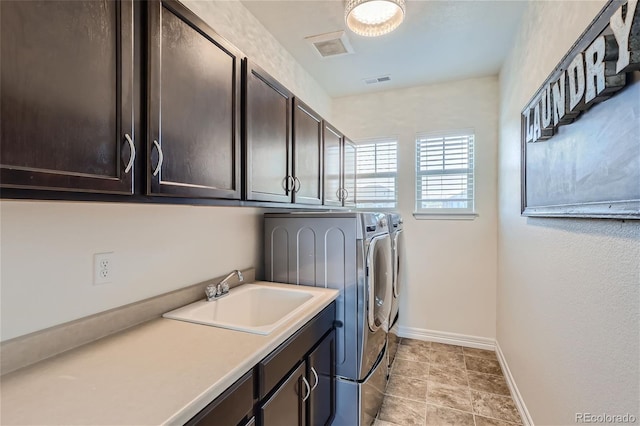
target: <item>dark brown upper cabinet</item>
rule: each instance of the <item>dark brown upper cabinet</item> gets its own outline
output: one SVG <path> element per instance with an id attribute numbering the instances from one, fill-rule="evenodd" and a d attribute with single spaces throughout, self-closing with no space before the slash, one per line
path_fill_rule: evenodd
<path id="1" fill-rule="evenodd" d="M 293 202 L 300 204 L 312 204 L 317 205 L 322 204 L 323 192 L 322 186 L 323 182 L 322 173 L 323 169 L 322 118 L 308 106 L 298 99 L 294 97 L 293 106 Z"/>
<path id="2" fill-rule="evenodd" d="M 324 205 L 333 206 L 342 206 L 343 191 L 342 190 L 342 157 L 343 135 L 329 123 L 324 122 L 323 129 L 324 157 Z"/>
<path id="3" fill-rule="evenodd" d="M 245 196 L 247 200 L 281 202 L 291 202 L 295 182 L 292 173 L 291 116 L 292 94 L 283 86 L 251 61 L 244 59 L 245 119 L 245 175 L 246 189 Z"/>
<path id="4" fill-rule="evenodd" d="M 134 169 L 136 150 L 136 137 L 134 133 L 133 80 L 133 6 L 131 1 L 0 1 L 1 68 L 0 99 L 1 108 L 0 129 L 1 187 L 125 194 L 132 194 L 134 189 Z"/>
<path id="5" fill-rule="evenodd" d="M 222 198 L 239 199 L 241 195 L 240 119 L 241 93 L 241 53 L 194 14 L 177 1 L 149 1 L 148 8 L 148 113 L 147 170 L 148 182 L 148 194 L 197 198 Z"/>
<path id="6" fill-rule="evenodd" d="M 356 158 L 357 154 L 356 145 L 346 137 L 343 138 L 343 181 L 342 186 L 343 190 L 343 206 L 348 207 L 356 207 Z"/>
<path id="7" fill-rule="evenodd" d="M 323 132 L 324 154 L 324 205 L 331 206 L 340 206 L 355 207 L 356 153 L 356 148 L 354 144 L 333 126 L 324 121 Z"/>

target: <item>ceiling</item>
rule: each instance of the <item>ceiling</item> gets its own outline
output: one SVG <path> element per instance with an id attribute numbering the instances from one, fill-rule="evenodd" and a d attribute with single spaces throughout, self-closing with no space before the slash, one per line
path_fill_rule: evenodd
<path id="1" fill-rule="evenodd" d="M 450 0 L 446 1 L 422 0 L 407 0 L 405 22 L 391 34 L 373 38 L 359 36 L 347 30 L 344 21 L 344 2 L 340 0 L 241 0 L 244 5 L 319 83 L 333 97 L 455 80 L 497 74 L 508 52 L 527 1 Z M 353 54 L 322 59 L 305 37 L 331 32 L 345 30 L 354 50 Z M 390 74 L 391 81 L 366 86 L 363 79 Z"/>

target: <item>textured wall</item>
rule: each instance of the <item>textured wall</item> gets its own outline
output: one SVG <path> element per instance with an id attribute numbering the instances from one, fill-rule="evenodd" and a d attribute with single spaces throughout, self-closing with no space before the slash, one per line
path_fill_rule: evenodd
<path id="1" fill-rule="evenodd" d="M 182 2 L 202 18 L 221 35 L 238 47 L 244 54 L 255 62 L 326 119 L 331 120 L 331 99 L 326 92 L 316 81 L 293 57 L 238 0 L 207 1 L 197 0 L 186 0 Z M 283 15 L 283 25 L 286 25 L 286 19 Z"/>
<path id="2" fill-rule="evenodd" d="M 262 217 L 260 209 L 235 208 L 55 202 L 30 202 L 1 200 L 0 204 L 1 224 L 1 339 L 4 340 L 179 288 L 221 275 L 233 269 L 255 266 L 262 270 Z M 248 55 L 319 112 L 329 117 L 331 99 L 238 1 L 190 2 L 186 4 L 202 16 L 213 28 Z M 115 250 L 117 278 L 114 283 L 93 287 L 93 253 Z"/>
<path id="3" fill-rule="evenodd" d="M 574 424 L 576 412 L 620 414 L 632 413 L 639 419 L 640 264 L 640 222 L 626 221 L 525 218 L 520 216 L 520 110 L 603 6 L 604 1 L 568 2 L 531 2 L 523 17 L 522 26 L 500 75 L 499 218 L 499 264 L 497 302 L 497 338 L 535 424 L 540 425 Z"/>
<path id="4" fill-rule="evenodd" d="M 262 225 L 259 210 L 251 208 L 239 208 L 80 203 L 1 201 L 0 210 L 2 214 L 1 233 L 2 265 L 1 312 L 2 340 L 109 309 L 222 275 L 233 269 L 260 266 L 262 257 L 259 247 Z M 114 251 L 115 282 L 93 286 L 93 253 Z"/>
<path id="5" fill-rule="evenodd" d="M 334 121 L 339 128 L 355 140 L 376 137 L 396 136 L 399 140 L 398 163 L 399 211 L 405 219 L 407 258 L 407 286 L 401 297 L 400 326 L 490 338 L 495 338 L 495 304 L 497 255 L 496 190 L 498 87 L 497 77 L 487 77 L 335 99 L 333 105 Z M 415 220 L 412 215 L 415 203 L 415 136 L 417 132 L 429 132 L 464 129 L 474 128 L 476 137 L 476 207 L 479 217 L 472 221 Z"/>

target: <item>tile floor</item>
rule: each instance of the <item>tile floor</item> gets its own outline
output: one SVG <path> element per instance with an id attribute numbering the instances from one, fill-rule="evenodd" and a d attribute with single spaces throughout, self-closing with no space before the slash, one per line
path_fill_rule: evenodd
<path id="1" fill-rule="evenodd" d="M 499 365 L 495 352 L 457 346 L 407 339 L 402 339 L 399 345 L 386 390 L 383 405 L 373 426 L 443 425 L 462 426 L 509 426 L 522 423 Z"/>

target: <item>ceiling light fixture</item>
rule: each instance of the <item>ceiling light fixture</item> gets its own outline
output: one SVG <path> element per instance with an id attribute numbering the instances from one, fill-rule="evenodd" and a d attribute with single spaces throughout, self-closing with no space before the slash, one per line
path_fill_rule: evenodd
<path id="1" fill-rule="evenodd" d="M 386 34 L 394 30 L 402 23 L 405 13 L 405 0 L 348 0 L 346 5 L 345 16 L 346 23 L 349 29 L 355 33 L 360 35 L 372 37 Z"/>

